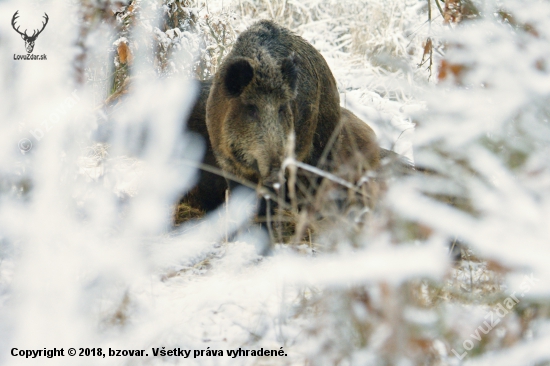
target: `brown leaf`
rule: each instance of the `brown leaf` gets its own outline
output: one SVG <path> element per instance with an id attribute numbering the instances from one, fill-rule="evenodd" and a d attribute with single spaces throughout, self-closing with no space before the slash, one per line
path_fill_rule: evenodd
<path id="1" fill-rule="evenodd" d="M 461 78 L 462 74 L 465 69 L 465 65 L 456 64 L 452 64 L 445 60 L 442 60 L 439 68 L 438 79 L 439 81 L 443 81 L 452 76 L 453 76 L 455 80 L 459 85 L 461 82 Z"/>
<path id="2" fill-rule="evenodd" d="M 424 49 L 423 60 L 425 56 L 429 55 L 432 50 L 432 42 L 431 38 L 428 38 L 424 45 Z"/>
<path id="3" fill-rule="evenodd" d="M 120 62 L 126 64 L 132 64 L 133 60 L 133 57 L 130 49 L 126 43 L 124 42 L 120 42 L 117 49 L 118 54 Z"/>
<path id="4" fill-rule="evenodd" d="M 461 8 L 462 8 L 460 0 L 445 0 L 444 17 L 444 21 L 446 24 L 453 23 L 459 23 L 462 19 L 462 15 Z"/>

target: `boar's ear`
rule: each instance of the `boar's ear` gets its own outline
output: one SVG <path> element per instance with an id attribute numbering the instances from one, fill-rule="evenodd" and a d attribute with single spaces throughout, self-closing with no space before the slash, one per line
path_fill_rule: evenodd
<path id="1" fill-rule="evenodd" d="M 284 59 L 281 64 L 281 71 L 283 78 L 288 84 L 293 92 L 295 92 L 297 83 L 298 69 L 298 57 L 293 53 Z"/>
<path id="2" fill-rule="evenodd" d="M 240 95 L 244 89 L 251 81 L 254 75 L 254 71 L 251 65 L 248 60 L 241 58 L 236 60 L 229 64 L 226 70 L 224 78 L 224 84 L 225 88 L 230 96 L 236 97 Z"/>

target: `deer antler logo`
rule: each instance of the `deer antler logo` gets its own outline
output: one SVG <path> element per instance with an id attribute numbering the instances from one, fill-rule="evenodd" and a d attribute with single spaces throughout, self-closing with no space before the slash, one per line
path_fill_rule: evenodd
<path id="1" fill-rule="evenodd" d="M 25 45 L 27 53 L 32 53 L 36 39 L 41 32 L 43 31 L 47 24 L 49 19 L 48 14 L 44 13 L 45 22 L 43 22 L 42 30 L 34 30 L 31 36 L 27 35 L 27 29 L 23 33 L 19 31 L 19 25 L 16 29 L 16 23 L 15 25 L 16 20 L 19 16 L 17 10 L 12 18 L 12 26 L 16 32 L 20 34 L 22 38 L 25 42 Z"/>

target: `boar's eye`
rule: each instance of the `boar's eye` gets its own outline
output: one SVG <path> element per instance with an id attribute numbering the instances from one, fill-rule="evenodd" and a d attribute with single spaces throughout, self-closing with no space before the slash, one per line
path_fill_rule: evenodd
<path id="1" fill-rule="evenodd" d="M 257 120 L 259 117 L 259 113 L 258 108 L 254 105 L 250 104 L 245 107 L 247 116 L 252 119 Z"/>
<path id="2" fill-rule="evenodd" d="M 286 109 L 286 105 L 281 105 L 279 108 L 279 115 L 281 115 L 285 113 Z"/>

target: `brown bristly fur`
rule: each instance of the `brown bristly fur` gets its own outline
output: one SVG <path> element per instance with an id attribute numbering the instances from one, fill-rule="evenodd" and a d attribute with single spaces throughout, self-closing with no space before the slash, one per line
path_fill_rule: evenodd
<path id="1" fill-rule="evenodd" d="M 320 53 L 302 38 L 270 21 L 260 21 L 241 34 L 230 53 L 216 74 L 207 103 L 206 120 L 211 143 L 218 162 L 222 169 L 238 176 L 260 184 L 274 183 L 283 159 L 289 133 L 293 131 L 296 137 L 295 154 L 298 160 L 316 166 L 329 140 L 337 126 L 340 117 L 339 96 L 334 77 Z"/>

